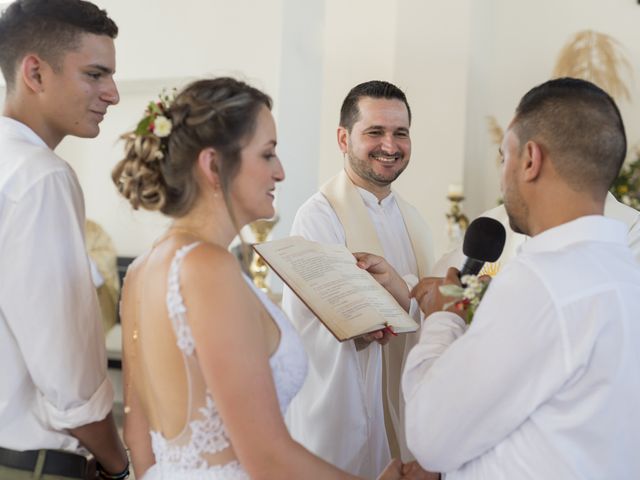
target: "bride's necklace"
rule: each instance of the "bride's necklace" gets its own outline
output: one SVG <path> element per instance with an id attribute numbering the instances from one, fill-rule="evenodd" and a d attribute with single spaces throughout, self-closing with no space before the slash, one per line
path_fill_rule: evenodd
<path id="1" fill-rule="evenodd" d="M 172 236 L 179 234 L 186 234 L 191 236 L 202 242 L 206 241 L 201 235 L 201 234 L 191 229 L 185 227 L 175 226 L 170 226 L 165 233 L 154 242 L 151 249 L 155 249 L 160 244 Z M 132 343 L 131 360 L 134 364 L 137 356 L 139 333 L 137 318 L 139 314 L 139 300 L 135 306 L 136 311 L 133 322 L 133 329 L 131 337 Z M 124 382 L 126 386 L 125 390 L 124 407 L 124 414 L 128 415 L 131 411 L 130 400 L 130 391 L 133 372 L 129 371 L 128 375 L 124 376 Z"/>
<path id="2" fill-rule="evenodd" d="M 180 234 L 184 234 L 189 235 L 195 238 L 199 241 L 204 242 L 208 241 L 198 232 L 194 230 L 185 227 L 175 226 L 170 226 L 164 234 L 157 239 L 153 244 L 153 248 L 154 248 L 168 239 L 173 236 Z"/>

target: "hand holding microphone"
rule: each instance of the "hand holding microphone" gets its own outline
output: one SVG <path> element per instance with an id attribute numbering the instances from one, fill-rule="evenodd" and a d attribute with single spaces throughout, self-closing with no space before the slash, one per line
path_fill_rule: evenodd
<path id="1" fill-rule="evenodd" d="M 506 239 L 506 232 L 502 224 L 493 218 L 485 217 L 479 217 L 470 224 L 466 232 L 463 243 L 463 253 L 467 257 L 460 271 L 454 268 L 450 268 L 445 279 L 433 277 L 422 278 L 411 292 L 410 296 L 416 298 L 423 313 L 427 316 L 436 311 L 444 310 L 444 305 L 450 302 L 451 298 L 442 296 L 438 288 L 444 284 L 460 284 L 460 279 L 465 275 L 477 275 L 481 270 L 485 262 L 496 262 L 501 255 Z"/>

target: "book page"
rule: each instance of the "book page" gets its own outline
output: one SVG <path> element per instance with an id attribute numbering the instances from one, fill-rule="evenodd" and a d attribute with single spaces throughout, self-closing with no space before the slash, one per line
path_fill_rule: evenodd
<path id="1" fill-rule="evenodd" d="M 301 237 L 291 237 L 253 246 L 272 268 L 290 287 L 326 326 L 341 340 L 383 328 L 386 324 L 393 325 L 396 331 L 416 331 L 417 325 L 387 291 L 367 272 L 356 265 L 355 257 L 342 245 L 327 245 L 306 240 Z"/>

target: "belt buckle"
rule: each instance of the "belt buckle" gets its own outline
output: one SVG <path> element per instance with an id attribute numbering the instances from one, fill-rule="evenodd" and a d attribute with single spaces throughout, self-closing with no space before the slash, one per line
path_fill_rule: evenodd
<path id="1" fill-rule="evenodd" d="M 76 452 L 76 454 L 84 458 L 84 479 L 93 479 L 97 478 L 96 461 L 94 455 L 83 447 L 80 451 Z"/>
<path id="2" fill-rule="evenodd" d="M 65 450 L 58 450 L 48 449 L 43 451 L 45 452 L 45 456 L 42 474 L 54 474 L 85 479 L 92 479 L 96 478 L 95 469 L 95 459 L 91 453 L 84 450 L 76 452 L 72 452 Z"/>
<path id="3" fill-rule="evenodd" d="M 96 466 L 96 460 L 93 454 L 87 451 L 82 454 L 86 458 L 85 471 L 85 475 L 87 479 L 94 479 L 98 478 Z"/>

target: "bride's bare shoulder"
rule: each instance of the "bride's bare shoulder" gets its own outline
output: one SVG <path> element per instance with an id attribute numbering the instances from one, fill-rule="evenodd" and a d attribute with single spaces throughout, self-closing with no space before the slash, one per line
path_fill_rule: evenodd
<path id="1" fill-rule="evenodd" d="M 215 292 L 224 291 L 231 287 L 235 289 L 237 293 L 242 294 L 244 289 L 240 264 L 234 255 L 224 248 L 211 243 L 203 242 L 193 248 L 183 257 L 179 271 L 179 281 L 183 294 L 203 288 Z M 125 286 L 130 292 L 134 291 L 141 280 L 146 278 L 147 284 L 160 282 L 159 279 L 166 278 L 177 252 L 189 244 L 185 243 L 175 242 L 168 242 L 153 249 L 137 257 L 130 266 L 125 277 Z M 214 292 L 213 296 L 217 296 Z"/>
<path id="2" fill-rule="evenodd" d="M 186 285 L 196 283 L 234 283 L 241 280 L 242 273 L 240 264 L 234 255 L 226 249 L 210 243 L 202 243 L 195 248 L 184 258 L 181 270 L 181 282 Z"/>
<path id="3" fill-rule="evenodd" d="M 138 282 L 137 280 L 141 273 L 140 273 L 148 258 L 151 251 L 147 251 L 142 254 L 136 257 L 128 266 L 125 274 L 123 280 L 123 289 L 125 289 L 125 285 L 129 289 Z"/>

